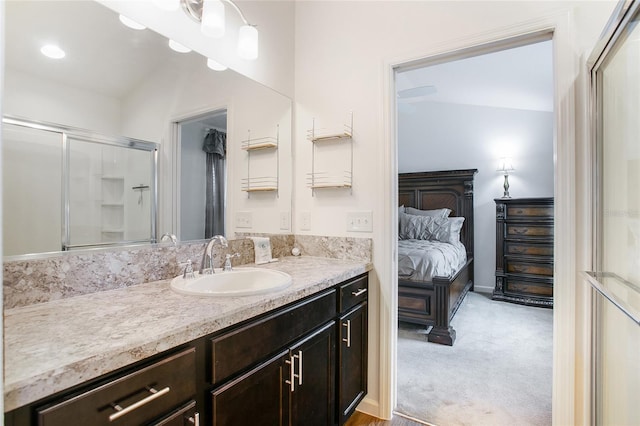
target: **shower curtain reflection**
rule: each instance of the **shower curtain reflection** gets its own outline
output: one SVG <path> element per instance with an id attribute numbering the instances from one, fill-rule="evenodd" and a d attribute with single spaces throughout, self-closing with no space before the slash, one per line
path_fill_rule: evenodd
<path id="1" fill-rule="evenodd" d="M 206 178 L 205 219 L 205 238 L 208 239 L 215 235 L 224 235 L 225 227 L 224 221 L 225 207 L 224 203 L 225 197 L 225 193 L 226 141 L 226 133 L 213 129 L 208 131 L 204 139 L 203 150 L 206 154 Z"/>

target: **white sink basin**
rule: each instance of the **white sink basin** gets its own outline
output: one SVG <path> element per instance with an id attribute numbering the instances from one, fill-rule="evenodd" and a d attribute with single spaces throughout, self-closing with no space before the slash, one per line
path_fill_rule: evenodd
<path id="1" fill-rule="evenodd" d="M 292 281 L 291 276 L 283 272 L 273 270 L 247 267 L 248 268 L 238 268 L 231 271 L 218 271 L 217 269 L 215 274 L 203 275 L 196 274 L 196 278 L 186 279 L 181 276 L 174 278 L 171 282 L 171 288 L 178 293 L 193 295 L 226 297 L 231 296 L 246 296 L 278 291 L 290 286 Z"/>

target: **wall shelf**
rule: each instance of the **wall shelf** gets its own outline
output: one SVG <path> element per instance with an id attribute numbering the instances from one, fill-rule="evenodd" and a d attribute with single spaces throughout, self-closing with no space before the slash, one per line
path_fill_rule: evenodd
<path id="1" fill-rule="evenodd" d="M 247 152 L 247 177 L 242 179 L 242 191 L 247 192 L 247 196 L 250 197 L 250 194 L 256 192 L 275 192 L 279 197 L 279 154 L 278 150 L 279 144 L 279 124 L 276 127 L 276 137 L 271 137 L 251 138 L 250 130 L 248 133 L 248 138 L 241 142 L 241 148 Z M 252 153 L 256 153 L 259 151 L 273 151 L 275 154 L 275 159 L 276 165 L 275 176 L 270 176 L 252 177 L 251 174 L 252 160 L 251 162 Z"/>
<path id="2" fill-rule="evenodd" d="M 348 118 L 341 131 L 329 131 L 315 128 L 315 117 L 312 122 L 312 128 L 307 131 L 307 139 L 311 141 L 313 145 L 312 154 L 312 172 L 307 174 L 307 186 L 312 189 L 312 195 L 315 195 L 315 189 L 350 189 L 352 194 L 353 172 L 353 114 L 351 111 Z M 340 171 L 318 171 L 316 162 L 317 156 L 322 155 L 320 152 L 316 153 L 318 146 L 327 143 L 348 143 L 350 151 L 349 162 L 349 169 Z"/>

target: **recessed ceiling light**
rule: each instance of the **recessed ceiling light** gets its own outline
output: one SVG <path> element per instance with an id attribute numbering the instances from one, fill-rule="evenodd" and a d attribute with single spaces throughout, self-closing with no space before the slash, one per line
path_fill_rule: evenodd
<path id="1" fill-rule="evenodd" d="M 170 39 L 169 42 L 169 47 L 173 50 L 180 53 L 187 53 L 191 51 L 191 49 L 175 41 Z"/>
<path id="2" fill-rule="evenodd" d="M 59 46 L 51 44 L 50 44 L 43 46 L 40 50 L 42 54 L 50 58 L 55 59 L 60 59 L 65 57 L 65 53 Z"/>
<path id="3" fill-rule="evenodd" d="M 207 59 L 207 66 L 211 69 L 217 71 L 225 71 L 227 68 L 228 67 L 218 62 L 211 59 Z"/>
<path id="4" fill-rule="evenodd" d="M 123 15 L 119 15 L 119 20 L 126 26 L 132 29 L 138 30 L 142 30 L 146 29 L 146 27 L 127 17 Z"/>

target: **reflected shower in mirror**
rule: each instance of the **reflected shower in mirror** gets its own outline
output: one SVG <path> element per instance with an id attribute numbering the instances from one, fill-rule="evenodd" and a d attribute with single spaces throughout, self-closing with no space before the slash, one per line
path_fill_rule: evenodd
<path id="1" fill-rule="evenodd" d="M 195 203 L 205 203 L 206 195 L 205 172 L 191 175 L 197 169 L 206 170 L 206 153 L 186 164 L 180 158 L 187 157 L 178 130 L 182 123 L 222 110 L 227 110 L 226 199 L 224 214 L 225 235 L 232 236 L 234 232 L 280 233 L 290 231 L 280 227 L 279 217 L 281 213 L 291 214 L 291 179 L 280 179 L 277 191 L 252 194 L 243 191 L 242 181 L 249 176 L 272 175 L 291 177 L 291 100 L 275 91 L 231 70 L 216 72 L 206 67 L 207 59 L 194 52 L 180 53 L 169 48 L 169 40 L 150 30 L 133 30 L 122 25 L 113 11 L 94 1 L 23 1 L 5 3 L 5 86 L 3 94 L 3 114 L 38 122 L 55 123 L 60 126 L 87 130 L 93 133 L 154 142 L 160 145 L 158 160 L 158 225 L 155 237 L 166 232 L 176 234 L 181 241 L 204 238 L 204 231 L 190 232 L 189 227 L 200 228 L 205 221 L 205 207 L 195 207 Z M 249 169 L 249 153 L 241 147 L 248 134 L 257 137 L 279 135 L 278 155 L 255 153 Z M 32 190 L 43 198 L 54 193 L 60 194 L 62 178 L 38 175 Z M 66 54 L 62 59 L 52 59 L 40 54 L 40 42 L 57 43 Z M 59 205 L 47 204 L 51 219 L 65 212 Z M 60 237 L 61 230 L 44 221 L 41 228 Z M 33 225 L 22 227 L 21 232 L 46 232 Z M 236 215 L 254 218 L 239 225 Z M 34 254 L 51 250 L 45 247 L 32 249 Z M 144 189 L 134 193 L 145 197 Z M 85 185 L 88 191 L 97 186 Z"/>

